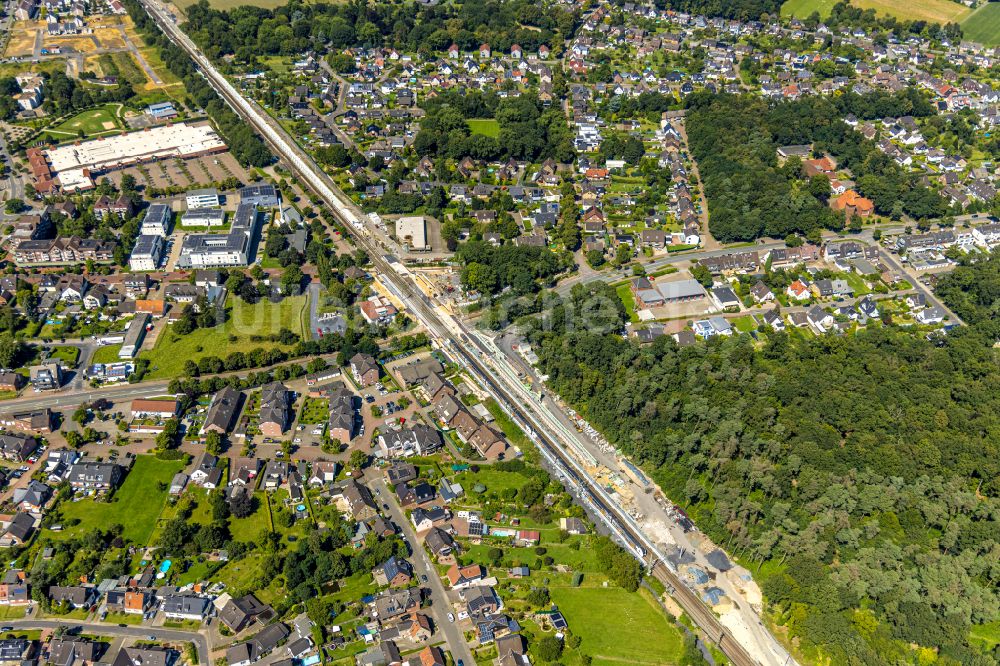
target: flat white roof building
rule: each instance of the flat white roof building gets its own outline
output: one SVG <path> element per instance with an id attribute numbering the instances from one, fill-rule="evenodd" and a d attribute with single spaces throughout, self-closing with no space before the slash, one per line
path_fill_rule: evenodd
<path id="1" fill-rule="evenodd" d="M 409 245 L 412 250 L 421 251 L 430 249 L 427 244 L 426 235 L 426 226 L 424 216 L 409 216 L 400 218 L 396 221 L 396 237 L 402 243 Z"/>
<path id="2" fill-rule="evenodd" d="M 211 208 L 220 206 L 220 199 L 218 191 L 212 188 L 193 190 L 186 193 L 186 202 L 188 210 L 203 208 Z"/>
<path id="3" fill-rule="evenodd" d="M 259 218 L 255 204 L 241 203 L 238 207 L 228 234 L 190 234 L 184 237 L 177 266 L 183 268 L 207 268 L 225 266 L 246 266 L 253 260 L 253 248 L 258 238 Z"/>
<path id="4" fill-rule="evenodd" d="M 63 146 L 44 151 L 52 170 L 57 174 L 67 171 L 71 172 L 85 169 L 96 172 L 116 169 L 151 160 L 174 157 L 190 157 L 224 151 L 226 145 L 212 127 L 206 124 L 196 125 L 178 124 L 154 127 L 135 132 L 92 140 L 76 144 Z M 78 176 L 72 176 L 74 182 L 78 181 Z"/>
<path id="5" fill-rule="evenodd" d="M 131 270 L 136 271 L 152 271 L 158 268 L 163 256 L 164 246 L 164 239 L 159 235 L 138 235 L 133 251 L 130 256 L 129 263 Z"/>
<path id="6" fill-rule="evenodd" d="M 183 227 L 209 227 L 224 226 L 226 215 L 222 209 L 216 208 L 200 208 L 190 210 L 182 215 L 180 225 Z"/>

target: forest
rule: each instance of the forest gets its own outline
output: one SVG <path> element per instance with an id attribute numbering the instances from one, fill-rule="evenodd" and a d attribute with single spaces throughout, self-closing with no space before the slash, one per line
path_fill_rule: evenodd
<path id="1" fill-rule="evenodd" d="M 759 20 L 763 14 L 777 15 L 780 11 L 783 0 L 655 0 L 654 4 L 659 8 L 684 12 L 697 15 L 712 16 L 717 16 L 729 19 L 744 20 Z"/>
<path id="2" fill-rule="evenodd" d="M 417 154 L 445 157 L 459 160 L 466 156 L 485 161 L 512 158 L 531 161 L 540 161 L 550 157 L 565 164 L 575 158 L 572 133 L 559 106 L 544 109 L 537 97 L 523 95 L 501 100 L 495 93 L 463 95 L 448 91 L 426 105 L 427 115 L 421 120 L 421 127 L 414 139 L 413 147 Z M 472 118 L 495 118 L 499 126 L 497 138 L 471 133 L 466 120 Z"/>
<path id="3" fill-rule="evenodd" d="M 710 215 L 710 231 L 720 242 L 748 241 L 762 236 L 783 237 L 793 233 L 807 234 L 821 228 L 840 230 L 845 221 L 803 183 L 799 167 L 793 159 L 779 167 L 776 150 L 783 145 L 813 144 L 815 155 L 831 154 L 840 169 L 850 169 L 861 194 L 873 200 L 877 213 L 897 219 L 905 213 L 918 221 L 947 215 L 948 203 L 936 192 L 920 184 L 871 142 L 841 120 L 851 112 L 863 119 L 877 113 L 892 117 L 904 115 L 927 116 L 934 110 L 915 90 L 905 90 L 896 94 L 844 95 L 835 102 L 821 97 L 809 97 L 793 102 L 770 103 L 757 97 L 696 93 L 688 97 L 687 127 L 689 143 L 703 177 Z"/>
<path id="4" fill-rule="evenodd" d="M 969 644 L 969 627 L 999 619 L 1000 609 L 1000 373 L 992 344 L 997 338 L 995 303 L 1000 291 L 1000 258 L 959 267 L 938 289 L 949 304 L 974 323 L 935 340 L 890 325 L 844 337 L 828 336 L 805 340 L 778 333 L 757 344 L 750 336 L 716 339 L 680 349 L 668 335 L 645 347 L 618 336 L 626 316 L 612 288 L 602 284 L 577 285 L 568 297 L 528 323 L 528 335 L 551 387 L 623 451 L 646 468 L 669 496 L 685 508 L 698 526 L 754 572 L 764 591 L 770 618 L 790 632 L 808 656 L 838 664 L 907 664 L 935 653 L 939 664 L 994 664 L 998 655 Z"/>
<path id="5" fill-rule="evenodd" d="M 488 296 L 509 289 L 517 296 L 538 292 L 541 282 L 550 280 L 565 268 L 556 254 L 546 247 L 522 246 L 507 244 L 496 247 L 482 240 L 472 240 L 458 246 L 455 257 L 462 266 L 461 279 L 463 287 Z"/>
<path id="6" fill-rule="evenodd" d="M 464 50 L 471 50 L 486 42 L 496 51 L 508 51 L 513 43 L 519 44 L 527 52 L 535 51 L 542 43 L 556 49 L 573 30 L 577 20 L 576 14 L 561 6 L 545 7 L 530 0 L 490 0 L 483 2 L 424 6 L 419 3 L 370 3 L 356 0 L 340 3 L 311 3 L 295 0 L 273 10 L 244 6 L 225 11 L 212 9 L 206 0 L 187 8 L 187 31 L 212 59 L 231 54 L 240 62 L 254 63 L 259 55 L 296 55 L 311 51 L 320 53 L 352 47 L 391 46 L 425 54 L 446 50 L 453 42 Z"/>

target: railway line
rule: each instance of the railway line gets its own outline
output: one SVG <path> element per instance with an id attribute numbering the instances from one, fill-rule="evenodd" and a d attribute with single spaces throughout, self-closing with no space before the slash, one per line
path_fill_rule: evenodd
<path id="1" fill-rule="evenodd" d="M 714 614 L 664 563 L 655 545 L 642 532 L 629 515 L 612 501 L 598 483 L 591 479 L 564 446 L 547 434 L 546 418 L 531 405 L 531 397 L 520 384 L 516 385 L 501 372 L 492 370 L 490 365 L 504 362 L 482 343 L 478 336 L 433 302 L 416 286 L 405 267 L 386 255 L 368 233 L 365 214 L 340 191 L 332 180 L 272 117 L 241 95 L 176 24 L 172 16 L 153 0 L 138 0 L 167 35 L 189 55 L 218 94 L 260 134 L 309 189 L 327 204 L 370 258 L 385 283 L 413 312 L 440 344 L 443 352 L 476 374 L 486 390 L 493 395 L 516 422 L 529 433 L 541 452 L 600 515 L 601 519 L 623 544 L 638 555 L 657 579 L 674 589 L 674 595 L 681 607 L 736 666 L 751 666 L 764 663 L 754 658 L 720 622 Z"/>

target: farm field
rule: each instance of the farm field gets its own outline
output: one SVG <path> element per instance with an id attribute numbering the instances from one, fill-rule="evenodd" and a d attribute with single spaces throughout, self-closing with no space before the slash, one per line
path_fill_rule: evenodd
<path id="1" fill-rule="evenodd" d="M 494 138 L 497 138 L 499 134 L 499 123 L 494 119 L 471 119 L 466 121 L 472 134 L 478 134 Z"/>
<path id="2" fill-rule="evenodd" d="M 921 20 L 942 23 L 954 22 L 959 23 L 972 12 L 965 6 L 950 0 L 910 0 L 906 1 L 896 0 L 852 0 L 852 4 L 863 9 L 874 9 L 878 15 L 887 14 L 903 20 Z"/>
<path id="3" fill-rule="evenodd" d="M 920 20 L 940 23 L 961 22 L 970 14 L 970 10 L 965 6 L 950 0 L 914 0 L 905 2 L 901 0 L 851 0 L 851 5 L 864 9 L 874 9 L 878 15 L 891 15 L 902 20 Z M 837 0 L 789 0 L 782 5 L 781 14 L 785 16 L 794 16 L 800 18 L 806 18 L 815 11 L 823 18 L 828 17 Z"/>
<path id="4" fill-rule="evenodd" d="M 150 361 L 150 378 L 170 378 L 182 375 L 184 364 L 188 359 L 196 361 L 205 356 L 217 356 L 224 359 L 227 355 L 237 350 L 246 352 L 258 347 L 272 348 L 280 345 L 273 342 L 251 340 L 252 336 L 266 336 L 277 333 L 284 327 L 299 335 L 303 335 L 302 313 L 308 305 L 308 296 L 288 297 L 276 304 L 264 299 L 251 306 L 239 299 L 231 298 L 227 301 L 227 320 L 222 326 L 209 329 L 197 329 L 184 336 L 175 335 L 169 325 L 162 331 L 153 349 L 140 355 Z"/>
<path id="5" fill-rule="evenodd" d="M 593 656 L 593 664 L 677 664 L 683 652 L 683 642 L 680 631 L 670 621 L 646 591 L 631 593 L 619 588 L 579 587 L 551 587 L 550 592 L 552 601 L 557 605 L 567 619 L 571 631 L 582 638 L 581 653 Z M 614 609 L 614 613 L 594 613 L 597 608 Z"/>
<path id="6" fill-rule="evenodd" d="M 965 39 L 977 42 L 987 46 L 993 46 L 1000 45 L 1000 3 L 992 2 L 985 4 L 964 19 L 961 24 Z"/>
<path id="7" fill-rule="evenodd" d="M 60 504 L 59 510 L 65 529 L 61 532 L 51 533 L 52 538 L 66 538 L 79 535 L 96 529 L 105 529 L 115 524 L 124 525 L 123 538 L 145 545 L 149 540 L 165 501 L 167 489 L 160 490 L 160 484 L 168 484 L 176 473 L 183 469 L 183 461 L 166 461 L 150 456 L 139 455 L 110 503 L 98 502 L 89 498 L 78 501 L 67 501 Z M 74 519 L 79 519 L 79 523 L 71 527 L 67 524 Z"/>

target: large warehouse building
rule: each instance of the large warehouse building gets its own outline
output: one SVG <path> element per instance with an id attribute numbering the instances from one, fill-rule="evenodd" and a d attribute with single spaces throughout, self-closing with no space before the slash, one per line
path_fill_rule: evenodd
<path id="1" fill-rule="evenodd" d="M 206 124 L 192 125 L 178 123 L 173 125 L 154 127 L 135 132 L 58 147 L 43 152 L 53 175 L 57 179 L 61 190 L 66 192 L 89 189 L 94 186 L 93 175 L 163 158 L 187 158 L 221 152 L 228 148 L 212 127 Z"/>

